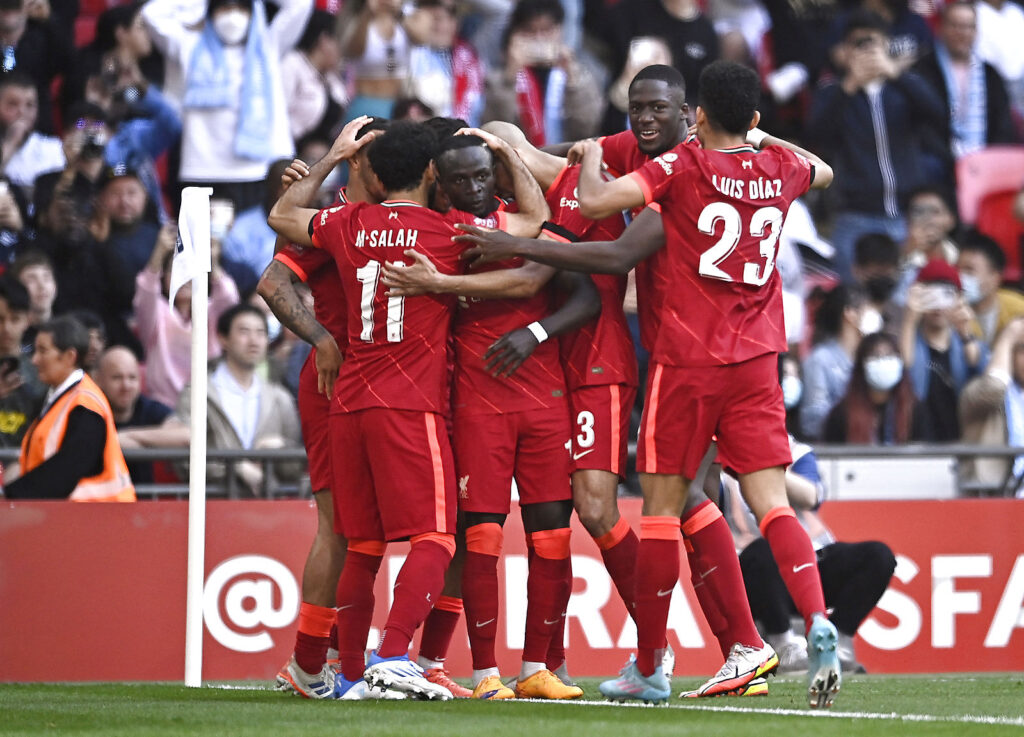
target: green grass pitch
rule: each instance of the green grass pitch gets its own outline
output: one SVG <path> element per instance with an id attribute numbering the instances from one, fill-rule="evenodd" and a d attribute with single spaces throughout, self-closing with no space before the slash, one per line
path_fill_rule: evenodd
<path id="1" fill-rule="evenodd" d="M 768 697 L 707 699 L 693 702 L 673 699 L 668 706 L 612 705 L 600 701 L 596 679 L 584 679 L 585 703 L 529 702 L 313 702 L 269 690 L 268 683 L 211 684 L 199 690 L 176 684 L 0 684 L 0 735 L 190 735 L 220 737 L 259 735 L 317 737 L 322 735 L 390 737 L 447 737 L 451 735 L 535 737 L 727 736 L 770 735 L 829 737 L 935 735 L 1024 735 L 1024 673 L 1004 674 L 915 676 L 848 676 L 833 710 L 808 711 L 803 678 L 772 678 Z M 699 680 L 675 678 L 674 690 L 699 686 Z"/>

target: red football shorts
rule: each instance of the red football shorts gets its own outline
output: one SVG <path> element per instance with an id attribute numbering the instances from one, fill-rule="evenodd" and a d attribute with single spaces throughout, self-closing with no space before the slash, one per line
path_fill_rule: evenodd
<path id="1" fill-rule="evenodd" d="M 454 422 L 454 442 L 458 480 L 458 502 L 460 511 L 505 514 L 510 513 L 511 483 L 514 476 L 522 505 L 571 499 L 569 440 L 570 426 L 567 403 L 556 407 L 501 414 L 456 416 Z"/>
<path id="2" fill-rule="evenodd" d="M 348 539 L 397 540 L 428 532 L 455 533 L 456 520 L 455 475 L 451 447 L 442 416 L 429 412 L 378 408 L 371 408 L 350 413 L 337 413 L 330 416 L 331 437 L 334 478 L 339 481 L 332 484 L 335 530 L 344 534 Z"/>
<path id="3" fill-rule="evenodd" d="M 640 429 L 637 456 L 637 470 L 642 473 L 679 474 L 692 480 L 713 437 L 717 434 L 719 454 L 723 464 L 741 474 L 790 463 L 791 455 L 785 423 L 785 412 L 777 370 L 777 354 L 771 353 L 737 364 L 708 367 L 678 367 L 652 362 L 649 367 L 645 406 Z"/>
<path id="4" fill-rule="evenodd" d="M 317 390 L 317 372 L 315 366 L 315 349 L 313 349 L 301 369 L 297 394 L 297 399 L 302 435 L 307 455 L 311 487 L 314 492 L 331 488 L 332 482 L 331 451 L 329 429 L 329 415 L 330 401 Z"/>
<path id="5" fill-rule="evenodd" d="M 572 470 L 604 470 L 624 477 L 626 470 L 628 436 L 631 413 L 636 395 L 636 387 L 621 384 L 598 386 L 584 386 L 570 392 L 569 397 L 574 425 L 572 437 Z"/>

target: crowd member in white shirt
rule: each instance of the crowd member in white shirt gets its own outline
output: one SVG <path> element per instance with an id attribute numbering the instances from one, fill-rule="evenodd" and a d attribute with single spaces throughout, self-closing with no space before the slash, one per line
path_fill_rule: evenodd
<path id="1" fill-rule="evenodd" d="M 193 0 L 150 0 L 141 12 L 156 45 L 167 62 L 166 93 L 181 106 L 183 126 L 179 182 L 213 187 L 217 196 L 232 199 L 238 211 L 259 203 L 262 197 L 262 181 L 269 163 L 277 158 L 292 157 L 294 152 L 280 70 L 282 55 L 296 45 L 312 12 L 312 0 L 280 0 L 278 11 L 268 25 L 263 0 L 210 0 L 205 6 Z M 202 18 L 202 23 L 197 29 L 194 23 Z"/>
<path id="2" fill-rule="evenodd" d="M 977 44 L 976 51 L 981 60 L 993 66 L 1005 80 L 1013 111 L 1018 119 L 1024 117 L 1024 44 L 1020 43 L 1024 35 L 1024 8 L 1010 0 L 979 0 L 975 5 L 977 13 Z"/>
<path id="3" fill-rule="evenodd" d="M 222 359 L 210 373 L 207 403 L 208 418 L 207 423 L 209 449 L 253 449 L 302 448 L 301 434 L 295 401 L 283 386 L 260 379 L 257 369 L 267 358 L 268 341 L 266 316 L 257 308 L 244 302 L 224 311 L 217 323 L 217 333 L 222 349 Z M 241 481 L 241 490 L 258 496 L 263 488 L 272 489 L 277 482 L 297 480 L 304 469 L 304 463 L 280 462 L 272 466 L 272 478 L 265 480 L 262 464 L 247 460 L 235 464 L 236 482 Z M 190 387 L 186 386 L 179 400 L 175 415 L 181 422 L 188 423 L 190 411 Z M 214 483 L 227 482 L 224 463 L 207 463 L 208 479 Z"/>
<path id="4" fill-rule="evenodd" d="M 61 139 L 35 131 L 38 120 L 39 101 L 35 84 L 31 78 L 19 72 L 12 72 L 0 77 L 0 170 L 10 182 L 27 190 L 26 194 L 30 195 L 34 181 L 41 174 L 63 170 L 66 162 Z"/>

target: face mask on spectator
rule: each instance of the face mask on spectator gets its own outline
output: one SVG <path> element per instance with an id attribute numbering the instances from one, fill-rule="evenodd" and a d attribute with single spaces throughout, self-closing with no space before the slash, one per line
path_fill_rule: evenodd
<path id="1" fill-rule="evenodd" d="M 961 272 L 960 275 L 961 285 L 964 297 L 969 304 L 975 304 L 981 301 L 982 297 L 980 281 L 974 275 Z"/>
<path id="2" fill-rule="evenodd" d="M 867 359 L 864 364 L 866 381 L 871 388 L 880 391 L 888 391 L 897 385 L 902 378 L 903 370 L 903 360 L 897 356 L 882 356 Z"/>
<path id="3" fill-rule="evenodd" d="M 896 287 L 896 280 L 894 277 L 882 275 L 869 278 L 864 283 L 864 287 L 871 301 L 878 303 L 884 302 L 889 299 Z"/>
<path id="4" fill-rule="evenodd" d="M 858 326 L 859 330 L 862 335 L 869 335 L 881 331 L 884 325 L 884 321 L 879 311 L 871 307 L 867 307 L 862 312 Z"/>
<path id="5" fill-rule="evenodd" d="M 229 9 L 216 14 L 212 21 L 214 29 L 221 41 L 227 45 L 239 45 L 245 40 L 248 30 L 251 17 L 250 13 L 239 9 Z"/>
<path id="6" fill-rule="evenodd" d="M 799 403 L 802 396 L 803 385 L 800 377 L 789 375 L 782 378 L 781 385 L 784 402 L 786 409 L 791 409 Z"/>

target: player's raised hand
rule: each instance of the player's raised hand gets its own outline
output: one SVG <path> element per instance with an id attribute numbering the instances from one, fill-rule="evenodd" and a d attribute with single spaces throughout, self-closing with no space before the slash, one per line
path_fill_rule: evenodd
<path id="1" fill-rule="evenodd" d="M 354 119 L 345 125 L 332 145 L 330 155 L 339 160 L 345 160 L 351 158 L 363 147 L 371 142 L 383 132 L 381 131 L 371 131 L 357 139 L 358 132 L 367 124 L 372 122 L 372 117 L 364 115 Z"/>
<path id="2" fill-rule="evenodd" d="M 490 149 L 495 151 L 507 149 L 511 149 L 511 147 L 507 142 L 500 138 L 479 128 L 471 127 L 467 127 L 456 131 L 455 135 L 469 135 L 476 136 L 482 139 Z"/>
<path id="3" fill-rule="evenodd" d="M 516 239 L 503 231 L 461 223 L 454 226 L 465 233 L 453 237 L 454 241 L 474 245 L 459 257 L 465 260 L 472 260 L 471 266 L 477 266 L 491 262 L 504 260 L 516 256 L 515 244 Z"/>
<path id="4" fill-rule="evenodd" d="M 525 361 L 533 352 L 539 344 L 538 340 L 528 328 L 519 328 L 506 334 L 488 348 L 482 359 L 487 362 L 487 369 L 495 378 L 506 378 L 512 375 Z"/>
<path id="5" fill-rule="evenodd" d="M 281 179 L 282 188 L 285 192 L 291 185 L 309 175 L 309 167 L 302 159 L 295 158 L 282 174 Z"/>
<path id="6" fill-rule="evenodd" d="M 411 260 L 411 264 L 400 262 L 385 262 L 382 277 L 383 283 L 389 287 L 387 296 L 418 296 L 423 294 L 440 292 L 443 276 L 436 268 L 431 260 L 423 254 L 412 249 L 404 250 L 404 255 Z"/>

